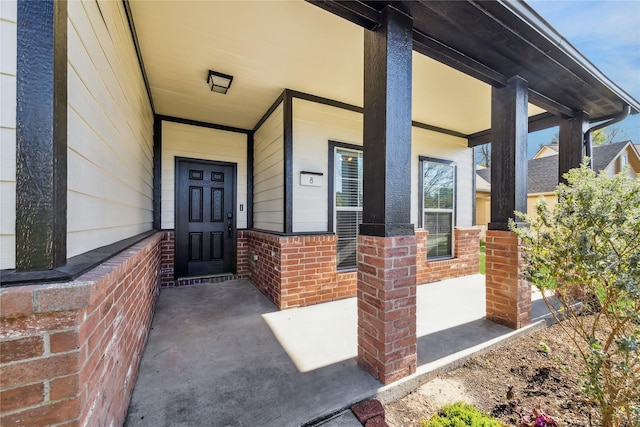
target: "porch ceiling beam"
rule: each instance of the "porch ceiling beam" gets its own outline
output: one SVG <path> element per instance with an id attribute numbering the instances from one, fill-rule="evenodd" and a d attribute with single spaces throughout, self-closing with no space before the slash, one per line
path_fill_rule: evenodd
<path id="1" fill-rule="evenodd" d="M 533 132 L 553 127 L 559 125 L 561 119 L 555 115 L 545 112 L 528 118 L 528 133 Z M 491 128 L 465 136 L 468 140 L 468 147 L 472 148 L 473 147 L 489 143 L 491 142 Z"/>
<path id="2" fill-rule="evenodd" d="M 308 0 L 306 1 L 345 19 L 353 23 L 369 30 L 373 30 L 379 26 L 381 17 L 380 12 L 374 8 L 360 1 L 328 0 Z"/>
<path id="3" fill-rule="evenodd" d="M 566 119 L 575 117 L 575 112 L 570 108 L 564 105 L 553 100 L 548 97 L 537 92 L 535 90 L 529 89 L 529 102 L 532 104 L 544 109 L 549 112 Z"/>
<path id="4" fill-rule="evenodd" d="M 504 75 L 486 66 L 472 58 L 456 50 L 421 32 L 414 29 L 413 34 L 414 45 L 413 46 L 414 50 L 446 65 L 473 77 L 492 86 L 498 87 L 502 87 L 506 85 L 507 79 Z"/>

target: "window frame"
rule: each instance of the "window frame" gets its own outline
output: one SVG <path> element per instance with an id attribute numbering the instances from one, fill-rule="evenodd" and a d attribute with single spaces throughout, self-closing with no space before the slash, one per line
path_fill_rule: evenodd
<path id="1" fill-rule="evenodd" d="M 337 235 L 337 212 L 335 188 L 335 176 L 336 172 L 335 161 L 337 149 L 351 151 L 362 155 L 364 156 L 363 146 L 359 145 L 335 141 L 330 140 L 328 144 L 328 173 L 329 177 L 328 190 L 328 222 L 327 231 Z M 345 267 L 337 267 L 338 260 L 336 255 L 336 266 L 338 271 L 347 271 L 356 269 L 357 265 Z M 358 208 L 354 207 L 347 207 L 342 210 L 344 211 L 351 211 L 362 212 L 362 207 Z"/>
<path id="2" fill-rule="evenodd" d="M 455 161 L 427 156 L 419 156 L 418 181 L 418 188 L 419 192 L 418 203 L 419 207 L 418 218 L 418 223 L 422 229 L 425 229 L 424 218 L 425 220 L 424 193 L 424 167 L 425 163 L 437 163 L 447 165 L 453 168 L 453 209 L 428 209 L 432 212 L 451 212 L 452 216 L 451 227 L 451 254 L 446 256 L 430 257 L 426 254 L 427 261 L 439 261 L 455 258 L 455 228 L 457 224 L 457 200 L 458 194 L 457 169 L 457 165 Z M 428 246 L 425 251 L 428 255 Z"/>

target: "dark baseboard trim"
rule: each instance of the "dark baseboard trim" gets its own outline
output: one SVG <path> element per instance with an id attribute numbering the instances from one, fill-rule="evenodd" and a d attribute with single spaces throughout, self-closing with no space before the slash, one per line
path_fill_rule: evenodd
<path id="1" fill-rule="evenodd" d="M 93 250 L 73 257 L 68 259 L 66 264 L 55 269 L 23 272 L 18 272 L 13 269 L 0 270 L 0 287 L 6 287 L 72 281 L 88 271 L 111 258 L 129 247 L 158 232 L 157 230 L 151 230 L 131 237 Z"/>

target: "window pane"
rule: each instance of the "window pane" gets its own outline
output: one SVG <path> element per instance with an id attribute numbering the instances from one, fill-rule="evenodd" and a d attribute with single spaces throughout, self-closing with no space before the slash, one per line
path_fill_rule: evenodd
<path id="1" fill-rule="evenodd" d="M 453 257 L 453 224 L 455 201 L 455 165 L 433 161 L 423 161 L 423 178 L 424 228 L 429 232 L 427 240 L 427 258 Z"/>
<path id="2" fill-rule="evenodd" d="M 424 209 L 453 209 L 454 205 L 454 166 L 435 162 L 423 161 Z"/>
<path id="3" fill-rule="evenodd" d="M 452 213 L 442 212 L 433 212 L 425 211 L 424 216 L 424 227 L 429 233 L 427 239 L 427 258 L 449 257 L 453 256 L 452 249 Z"/>
<path id="4" fill-rule="evenodd" d="M 337 268 L 348 268 L 355 267 L 357 263 L 356 255 L 358 227 L 362 220 L 362 185 L 363 159 L 361 151 L 344 149 L 336 149 L 335 156 L 335 200 L 336 220 L 335 229 L 338 237 L 337 248 Z"/>
<path id="5" fill-rule="evenodd" d="M 357 262 L 356 254 L 357 246 L 358 225 L 362 222 L 362 211 L 336 211 L 336 232 L 338 236 L 337 249 L 337 264 L 338 268 L 343 268 L 354 267 Z"/>
<path id="6" fill-rule="evenodd" d="M 362 207 L 362 153 L 344 150 L 337 150 L 335 159 L 336 175 L 335 179 L 336 187 L 336 206 L 341 207 Z"/>

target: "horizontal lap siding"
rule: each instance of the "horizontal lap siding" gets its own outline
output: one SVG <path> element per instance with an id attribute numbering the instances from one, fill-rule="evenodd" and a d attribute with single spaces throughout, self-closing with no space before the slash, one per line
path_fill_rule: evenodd
<path id="1" fill-rule="evenodd" d="M 68 201 L 68 257 L 94 249 L 151 229 L 152 219 L 153 163 L 153 117 L 122 2 L 68 2 Z"/>
<path id="2" fill-rule="evenodd" d="M 162 229 L 175 229 L 175 158 L 179 157 L 237 163 L 237 190 L 236 215 L 238 228 L 247 228 L 247 135 L 245 134 L 184 124 L 164 121 L 162 125 Z M 243 211 L 239 209 L 239 204 L 243 204 Z"/>
<path id="3" fill-rule="evenodd" d="M 362 146 L 363 115 L 360 113 L 300 99 L 293 99 L 293 156 L 294 160 L 293 171 L 293 232 L 327 231 L 328 193 L 328 184 L 330 177 L 328 167 L 328 141 L 338 141 Z M 300 171 L 322 172 L 322 186 L 318 187 L 304 186 L 300 184 Z"/>
<path id="4" fill-rule="evenodd" d="M 280 232 L 284 231 L 284 159 L 283 108 L 281 104 L 261 126 L 254 134 L 254 180 L 253 209 L 254 228 Z"/>
<path id="5" fill-rule="evenodd" d="M 362 146 L 362 114 L 339 108 L 304 100 L 294 99 L 293 110 L 294 159 L 293 184 L 293 222 L 294 232 L 327 231 L 328 189 L 329 176 L 328 163 L 328 141 L 337 141 Z M 457 226 L 471 226 L 473 222 L 472 214 L 473 186 L 473 167 L 472 150 L 467 147 L 466 139 L 412 127 L 411 195 L 411 221 L 418 229 L 422 225 L 418 224 L 419 172 L 419 157 L 424 156 L 456 161 L 457 167 Z M 320 187 L 300 186 L 300 171 L 310 171 L 323 173 L 323 185 Z"/>
<path id="6" fill-rule="evenodd" d="M 0 101 L 0 148 L 0 269 L 15 268 L 15 201 L 16 179 L 16 64 L 17 52 L 16 48 L 17 38 L 17 13 L 16 2 L 10 1 L 0 1 L 0 32 L 2 43 L 0 51 L 0 90 L 2 94 Z"/>
<path id="7" fill-rule="evenodd" d="M 418 224 L 419 196 L 421 192 L 418 187 L 420 171 L 419 166 L 419 157 L 423 156 L 446 160 L 454 161 L 457 167 L 456 208 L 456 226 L 463 227 L 473 226 L 473 213 L 472 204 L 475 197 L 473 190 L 473 150 L 467 146 L 467 140 L 461 138 L 413 127 L 412 131 L 411 192 L 411 222 L 421 229 L 422 224 Z"/>

